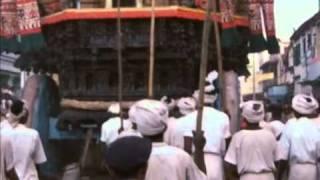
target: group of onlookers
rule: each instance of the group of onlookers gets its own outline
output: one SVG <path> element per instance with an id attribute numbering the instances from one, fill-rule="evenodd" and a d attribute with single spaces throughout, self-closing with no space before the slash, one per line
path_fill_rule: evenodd
<path id="1" fill-rule="evenodd" d="M 312 95 L 298 94 L 293 98 L 291 106 L 295 117 L 283 123 L 275 114 L 270 122 L 265 121 L 265 111 L 264 104 L 260 101 L 248 101 L 241 104 L 241 113 L 243 121 L 241 130 L 231 135 L 228 115 L 212 107 L 217 95 L 211 92 L 215 88 L 206 88 L 211 90 L 205 92 L 205 103 L 203 109 L 201 130 L 204 136 L 200 140 L 196 130 L 199 103 L 199 97 L 197 93 L 192 97 L 181 97 L 177 99 L 165 98 L 161 100 L 143 99 L 134 103 L 124 114 L 123 119 L 119 117 L 121 109 L 119 104 L 114 104 L 109 107 L 109 111 L 114 116 L 102 124 L 100 140 L 103 144 L 106 168 L 113 179 L 162 180 L 231 180 L 235 179 L 248 180 L 320 180 L 320 114 L 319 103 Z M 37 168 L 39 164 L 46 162 L 46 158 L 38 132 L 24 125 L 28 118 L 28 110 L 23 101 L 18 99 L 13 99 L 1 103 L 7 105 L 8 111 L 2 113 L 0 125 L 0 141 L 1 145 L 0 158 L 0 180 L 18 179 L 23 180 L 35 180 L 39 179 Z M 202 149 L 202 160 L 196 162 L 193 160 L 199 147 Z"/>

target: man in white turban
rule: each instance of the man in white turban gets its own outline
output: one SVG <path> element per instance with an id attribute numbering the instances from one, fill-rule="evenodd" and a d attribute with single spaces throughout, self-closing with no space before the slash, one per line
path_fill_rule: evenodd
<path id="1" fill-rule="evenodd" d="M 280 140 L 281 150 L 281 161 L 279 169 L 279 179 L 289 167 L 290 170 L 289 175 L 289 180 L 299 180 L 303 179 L 307 180 L 318 180 L 317 175 L 317 170 L 316 166 L 317 160 L 317 156 L 315 152 L 317 151 L 317 145 L 320 141 L 320 135 L 319 130 L 312 119 L 317 111 L 319 104 L 313 96 L 301 94 L 298 94 L 293 98 L 292 103 L 292 107 L 295 113 L 296 119 L 297 120 L 293 121 L 286 125 Z"/>
<path id="2" fill-rule="evenodd" d="M 275 165 L 275 161 L 278 160 L 278 151 L 277 142 L 275 137 L 272 132 L 268 130 L 259 128 L 259 122 L 263 120 L 265 114 L 264 109 L 262 102 L 256 101 L 249 101 L 244 104 L 242 110 L 242 115 L 245 120 L 248 124 L 246 129 L 240 131 L 233 135 L 232 139 L 225 157 L 225 160 L 229 170 L 231 170 L 230 174 L 237 177 L 240 177 L 240 180 L 257 180 L 261 179 L 266 180 L 275 180 L 274 173 L 276 169 Z"/>
<path id="3" fill-rule="evenodd" d="M 187 179 L 198 180 L 206 179 L 205 175 L 201 172 L 195 164 L 192 159 L 187 153 L 182 150 L 175 147 L 170 146 L 163 142 L 163 135 L 165 131 L 167 126 L 168 114 L 168 108 L 165 104 L 160 101 L 147 99 L 145 99 L 135 103 L 129 110 L 129 118 L 132 122 L 136 124 L 139 132 L 145 137 L 152 141 L 152 150 L 150 158 L 148 163 L 148 167 L 145 180 L 167 180 L 165 179 L 183 180 Z"/>
<path id="4" fill-rule="evenodd" d="M 218 110 L 212 107 L 217 97 L 217 89 L 214 85 L 213 81 L 217 79 L 218 76 L 217 73 L 212 72 L 207 76 L 205 90 L 204 99 L 203 120 L 203 124 L 202 128 L 206 141 L 204 149 L 204 156 L 207 174 L 209 180 L 222 180 L 224 175 L 223 170 L 223 159 L 225 152 L 227 142 L 231 135 L 230 130 L 230 126 L 229 117 L 225 113 Z M 194 153 L 194 147 L 192 143 L 193 134 L 192 133 L 196 128 L 197 119 L 197 115 L 198 111 L 197 110 L 178 119 L 177 120 L 176 129 L 174 133 L 172 133 L 172 140 L 170 145 L 178 147 L 190 153 Z M 196 90 L 193 95 L 197 102 L 199 102 L 199 90 Z"/>

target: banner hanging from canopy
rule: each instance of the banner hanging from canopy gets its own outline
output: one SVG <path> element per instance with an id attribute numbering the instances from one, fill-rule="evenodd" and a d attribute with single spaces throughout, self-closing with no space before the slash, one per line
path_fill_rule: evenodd
<path id="1" fill-rule="evenodd" d="M 0 3 L 0 51 L 24 52 L 35 49 L 39 49 L 45 45 L 41 30 L 40 16 L 37 1 L 35 0 L 1 0 Z"/>

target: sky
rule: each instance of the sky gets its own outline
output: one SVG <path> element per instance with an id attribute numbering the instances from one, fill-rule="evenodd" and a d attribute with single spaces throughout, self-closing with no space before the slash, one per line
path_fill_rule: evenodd
<path id="1" fill-rule="evenodd" d="M 299 26 L 304 22 L 314 15 L 319 9 L 319 0 L 275 0 L 275 13 L 276 29 L 277 37 L 284 41 L 289 41 L 290 37 L 293 33 L 294 29 L 298 29 Z"/>

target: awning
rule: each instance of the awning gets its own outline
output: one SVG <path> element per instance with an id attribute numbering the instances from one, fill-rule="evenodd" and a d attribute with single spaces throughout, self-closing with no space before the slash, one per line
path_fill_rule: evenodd
<path id="1" fill-rule="evenodd" d="M 58 23 L 66 21 L 79 20 L 88 20 L 111 19 L 117 19 L 117 8 L 102 8 L 100 9 L 67 9 L 63 11 L 42 18 L 42 25 L 46 25 Z M 155 7 L 155 14 L 156 18 L 176 18 L 194 20 L 199 21 L 203 21 L 205 18 L 205 11 L 197 9 L 183 7 L 173 6 L 167 7 Z M 151 13 L 152 9 L 149 7 L 144 8 L 121 8 L 121 19 L 146 19 L 151 18 Z M 236 26 L 248 26 L 248 18 L 241 16 L 235 16 L 235 22 Z M 213 13 L 212 18 L 213 20 L 221 22 L 220 13 Z M 226 23 L 225 26 L 229 26 Z"/>
<path id="2" fill-rule="evenodd" d="M 320 86 L 320 76 L 314 80 L 304 81 L 300 83 L 304 85 L 305 85 Z"/>

